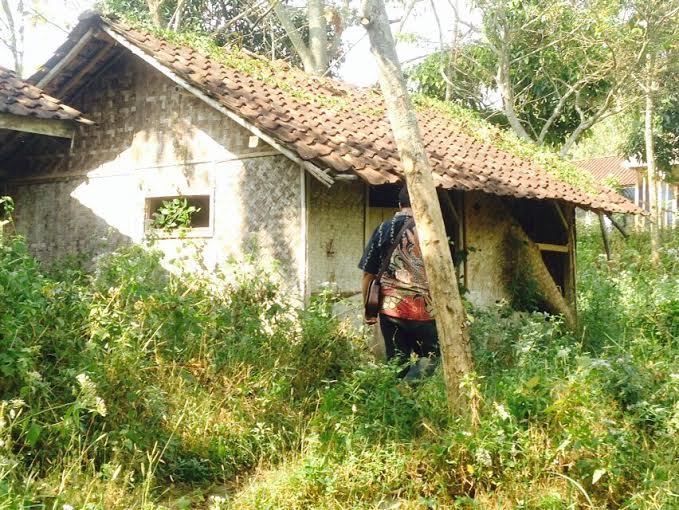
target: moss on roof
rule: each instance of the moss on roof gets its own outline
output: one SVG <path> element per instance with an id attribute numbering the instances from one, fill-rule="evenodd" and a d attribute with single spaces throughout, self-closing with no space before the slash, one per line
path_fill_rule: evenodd
<path id="1" fill-rule="evenodd" d="M 414 94 L 413 100 L 417 108 L 423 110 L 433 110 L 445 114 L 460 130 L 464 134 L 485 143 L 490 144 L 514 156 L 533 162 L 561 181 L 589 193 L 601 193 L 601 187 L 589 172 L 579 168 L 548 148 L 539 146 L 518 137 L 513 131 L 501 128 L 481 118 L 477 112 L 463 108 L 456 104 L 435 99 L 419 94 Z"/>
<path id="2" fill-rule="evenodd" d="M 478 113 L 455 104 L 427 97 L 421 94 L 413 94 L 413 102 L 418 110 L 434 110 L 447 116 L 459 128 L 462 133 L 481 142 L 486 143 L 524 160 L 529 160 L 546 170 L 552 176 L 584 192 L 598 194 L 603 190 L 590 173 L 561 158 L 558 154 L 547 148 L 538 146 L 520 138 L 510 130 L 501 128 L 481 118 Z M 291 73 L 289 65 L 280 61 L 272 61 L 237 48 L 232 48 L 218 45 L 213 38 L 205 34 L 164 30 L 134 19 L 125 19 L 125 23 L 136 29 L 145 31 L 170 44 L 192 48 L 219 63 L 247 74 L 254 78 L 276 86 L 298 99 L 334 110 L 341 110 L 355 107 L 345 98 L 319 92 L 312 93 L 295 84 L 294 79 L 295 72 Z M 365 115 L 380 117 L 384 115 L 383 109 L 370 108 L 360 105 L 358 110 Z"/>

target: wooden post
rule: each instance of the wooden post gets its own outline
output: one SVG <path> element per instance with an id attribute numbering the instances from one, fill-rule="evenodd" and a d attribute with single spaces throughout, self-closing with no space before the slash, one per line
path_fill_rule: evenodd
<path id="1" fill-rule="evenodd" d="M 601 230 L 602 238 L 604 246 L 607 259 L 609 262 L 611 259 L 611 253 L 609 244 L 609 240 L 607 234 L 605 226 L 604 217 L 602 213 L 598 213 L 598 216 Z"/>
<path id="2" fill-rule="evenodd" d="M 637 207 L 641 208 L 641 192 L 643 177 L 641 172 L 635 170 L 636 176 L 636 184 L 634 192 L 634 202 Z M 634 215 L 634 223 L 635 231 L 638 231 L 640 228 L 640 221 L 643 219 L 638 215 Z"/>
<path id="3" fill-rule="evenodd" d="M 679 186 L 673 184 L 673 194 L 671 204 L 672 223 L 672 227 L 676 227 L 679 223 L 677 216 L 678 212 L 679 212 L 677 206 L 679 202 Z"/>

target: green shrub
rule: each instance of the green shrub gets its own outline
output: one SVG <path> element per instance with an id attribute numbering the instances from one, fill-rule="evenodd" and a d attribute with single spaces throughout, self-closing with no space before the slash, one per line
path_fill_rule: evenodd
<path id="1" fill-rule="evenodd" d="M 599 256 L 599 239 L 585 232 L 579 244 L 579 302 L 583 331 L 569 333 L 560 319 L 539 313 L 516 312 L 503 303 L 486 310 L 469 308 L 477 384 L 482 401 L 480 426 L 475 431 L 448 412 L 441 372 L 413 387 L 397 379 L 398 367 L 372 361 L 362 346 L 362 338 L 341 324 L 333 314 L 333 296 L 319 295 L 303 309 L 291 301 L 277 279 L 248 259 L 210 274 L 167 271 L 159 253 L 134 246 L 100 258 L 91 274 L 71 262 L 45 270 L 31 257 L 21 238 L 4 237 L 0 250 L 0 508 L 222 508 L 370 508 L 395 506 L 402 508 L 599 508 L 656 509 L 676 507 L 679 418 L 677 324 L 677 238 L 667 236 L 660 269 L 650 265 L 643 235 L 624 245 L 614 242 L 615 259 L 608 263 Z M 229 491 L 214 493 L 216 486 L 225 484 Z"/>

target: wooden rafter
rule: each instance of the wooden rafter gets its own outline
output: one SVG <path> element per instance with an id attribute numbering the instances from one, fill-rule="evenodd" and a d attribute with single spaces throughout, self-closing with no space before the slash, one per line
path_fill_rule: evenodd
<path id="1" fill-rule="evenodd" d="M 63 68 L 70 63 L 73 58 L 75 58 L 80 51 L 90 39 L 93 35 L 93 30 L 91 27 L 57 64 L 53 66 L 45 76 L 38 81 L 37 86 L 39 88 L 44 88 L 56 75 L 60 73 Z"/>
<path id="2" fill-rule="evenodd" d="M 446 210 L 452 217 L 459 226 L 461 223 L 460 217 L 447 191 L 448 190 L 441 190 L 439 187 L 438 192 L 439 200 L 446 209 Z"/>
<path id="3" fill-rule="evenodd" d="M 59 93 L 60 97 L 66 97 L 71 90 L 80 83 L 83 77 L 87 75 L 93 68 L 108 56 L 115 46 L 115 43 L 111 42 L 98 51 L 90 60 L 87 65 L 83 66 L 74 76 L 70 78 L 66 84 L 60 88 Z"/>
<path id="4" fill-rule="evenodd" d="M 555 201 L 553 201 L 554 206 L 559 217 L 565 230 L 568 231 L 569 227 L 568 221 L 567 221 L 564 213 L 559 203 Z"/>
<path id="5" fill-rule="evenodd" d="M 549 251 L 554 252 L 569 253 L 569 244 L 563 245 L 544 243 L 536 243 L 538 247 L 542 251 Z"/>

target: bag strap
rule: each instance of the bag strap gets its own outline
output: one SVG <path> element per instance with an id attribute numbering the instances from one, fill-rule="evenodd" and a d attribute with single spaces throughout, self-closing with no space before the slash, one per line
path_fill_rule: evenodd
<path id="1" fill-rule="evenodd" d="M 382 260 L 380 267 L 379 272 L 376 277 L 376 280 L 379 281 L 386 270 L 387 269 L 394 251 L 396 247 L 400 242 L 405 232 L 410 225 L 414 224 L 414 220 L 412 216 L 405 220 L 403 225 L 397 234 L 392 245 L 389 248 L 385 256 Z"/>

